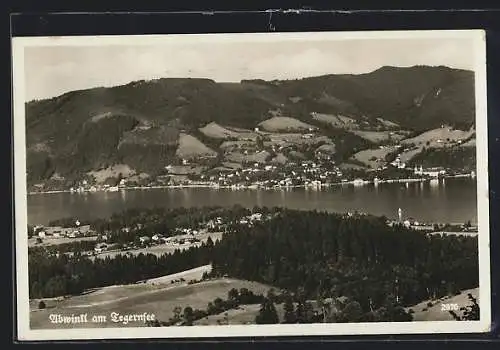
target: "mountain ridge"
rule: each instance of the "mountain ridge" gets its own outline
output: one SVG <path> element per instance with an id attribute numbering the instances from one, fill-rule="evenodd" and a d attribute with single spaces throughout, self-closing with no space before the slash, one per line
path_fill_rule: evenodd
<path id="1" fill-rule="evenodd" d="M 337 143 L 349 138 L 349 146 L 340 147 L 347 155 L 371 146 L 348 130 L 314 120 L 311 113 L 323 113 L 327 115 L 348 117 L 354 120 L 358 128 L 369 130 L 384 130 L 384 126 L 377 120 L 382 119 L 408 131 L 421 132 L 446 124 L 467 130 L 474 122 L 474 73 L 470 71 L 440 66 L 389 67 L 385 66 L 370 73 L 337 75 L 333 74 L 290 80 L 243 80 L 238 83 L 226 83 L 204 78 L 162 78 L 150 80 L 140 80 L 112 87 L 101 87 L 71 91 L 56 97 L 26 103 L 28 183 L 46 180 L 55 173 L 68 177 L 120 163 L 132 163 L 141 171 L 155 171 L 176 160 L 176 142 L 173 137 L 181 132 L 192 136 L 221 155 L 220 142 L 203 134 L 199 129 L 213 122 L 225 127 L 234 127 L 252 130 L 271 118 L 278 116 L 291 118 L 319 129 L 320 134 L 329 137 Z"/>

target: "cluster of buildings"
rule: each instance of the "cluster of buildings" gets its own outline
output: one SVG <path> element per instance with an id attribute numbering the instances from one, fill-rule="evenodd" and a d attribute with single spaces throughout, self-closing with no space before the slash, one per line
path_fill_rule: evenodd
<path id="1" fill-rule="evenodd" d="M 255 223 L 255 222 L 259 222 L 262 221 L 263 217 L 264 216 L 260 213 L 254 213 L 252 214 L 242 218 L 239 220 L 239 224 L 246 225 L 251 225 Z"/>
<path id="2" fill-rule="evenodd" d="M 446 170 L 442 167 L 436 167 L 423 169 L 423 167 L 422 166 L 418 167 L 415 164 L 414 170 L 414 174 L 418 176 L 428 176 L 434 178 L 435 178 L 446 175 Z"/>
<path id="3" fill-rule="evenodd" d="M 90 225 L 80 225 L 79 221 L 77 220 L 74 227 L 48 226 L 38 225 L 34 227 L 34 235 L 40 238 L 48 238 L 46 237 L 60 238 L 64 237 L 69 238 L 77 238 L 82 237 L 95 236 L 96 232 L 91 229 Z"/>
<path id="4" fill-rule="evenodd" d="M 103 191 L 112 192 L 120 191 L 118 190 L 126 187 L 126 181 L 127 180 L 124 179 L 120 180 L 119 185 L 114 186 L 107 184 L 90 184 L 85 180 L 81 181 L 79 185 L 75 187 L 71 187 L 70 190 L 71 193 L 95 192 Z"/>
<path id="5" fill-rule="evenodd" d="M 393 160 L 390 164 L 395 167 L 399 169 L 405 169 L 406 167 L 406 163 L 401 160 L 401 156 L 399 155 L 397 155 L 394 161 Z"/>
<path id="6" fill-rule="evenodd" d="M 398 220 L 388 220 L 387 224 L 390 226 L 397 225 L 402 225 L 407 228 L 431 234 L 440 234 L 444 233 L 449 234 L 465 235 L 472 234 L 477 234 L 477 229 L 478 229 L 476 225 L 466 224 L 450 224 L 442 225 L 435 223 L 422 223 L 411 217 L 405 218 L 403 216 L 403 211 L 400 207 L 398 210 Z M 443 227 L 446 232 L 443 232 Z"/>
<path id="7" fill-rule="evenodd" d="M 184 182 L 185 185 L 194 184 L 200 185 L 203 184 L 210 187 L 252 188 L 265 188 L 305 186 L 310 186 L 314 187 L 324 183 L 338 181 L 338 177 L 343 175 L 342 171 L 331 161 L 313 161 L 309 160 L 298 163 L 294 162 L 288 162 L 281 166 L 256 163 L 241 169 L 222 169 L 215 173 L 208 175 L 200 175 L 198 179 Z"/>

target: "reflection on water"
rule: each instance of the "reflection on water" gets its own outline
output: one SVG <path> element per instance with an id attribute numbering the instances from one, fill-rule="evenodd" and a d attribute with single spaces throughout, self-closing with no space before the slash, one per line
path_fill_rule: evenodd
<path id="1" fill-rule="evenodd" d="M 402 208 L 405 216 L 410 216 L 422 221 L 456 222 L 477 221 L 476 188 L 476 181 L 471 179 L 449 179 L 445 181 L 435 181 L 426 183 L 392 184 L 367 185 L 357 187 L 346 185 L 323 190 L 301 189 L 272 190 L 268 191 L 258 190 L 196 189 L 191 188 L 175 189 L 134 190 L 113 192 L 100 192 L 81 194 L 60 193 L 54 194 L 40 194 L 28 196 L 28 215 L 30 224 L 46 224 L 51 220 L 71 216 L 77 216 L 83 219 L 110 216 L 112 213 L 135 207 L 161 207 L 221 206 L 225 205 L 230 206 L 237 204 L 250 208 L 257 206 L 284 206 L 295 209 L 336 211 L 337 212 L 357 211 L 396 218 L 398 207 Z"/>

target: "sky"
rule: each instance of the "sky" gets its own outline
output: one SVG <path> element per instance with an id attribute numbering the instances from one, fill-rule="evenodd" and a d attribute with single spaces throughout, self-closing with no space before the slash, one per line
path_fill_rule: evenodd
<path id="1" fill-rule="evenodd" d="M 96 87 L 122 85 L 135 80 L 174 77 L 209 78 L 221 82 L 237 82 L 243 79 L 292 79 L 329 74 L 354 74 L 367 73 L 384 66 L 408 67 L 416 65 L 445 66 L 462 69 L 474 70 L 473 41 L 469 38 L 451 38 L 402 39 L 312 40 L 303 39 L 297 40 L 270 41 L 222 40 L 215 41 L 193 40 L 183 40 L 148 43 L 127 43 L 100 45 L 96 44 L 88 45 L 57 45 L 27 46 L 24 51 L 25 93 L 25 101 L 54 97 L 69 91 Z"/>

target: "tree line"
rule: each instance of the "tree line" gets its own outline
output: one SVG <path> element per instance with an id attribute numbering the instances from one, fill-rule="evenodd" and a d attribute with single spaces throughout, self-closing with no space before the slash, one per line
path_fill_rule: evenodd
<path id="1" fill-rule="evenodd" d="M 191 248 L 182 252 L 178 249 L 172 254 L 165 254 L 158 256 L 151 254 L 144 254 L 132 255 L 120 254 L 114 257 L 98 258 L 92 259 L 77 252 L 71 255 L 50 253 L 45 247 L 35 247 L 30 249 L 28 257 L 29 271 L 30 298 L 40 298 L 79 294 L 90 288 L 102 287 L 117 284 L 129 284 L 164 275 L 175 273 L 200 266 L 209 263 L 213 242 L 209 240 L 199 248 Z"/>
<path id="2" fill-rule="evenodd" d="M 267 294 L 256 294 L 244 287 L 239 290 L 232 288 L 227 294 L 227 300 L 219 297 L 208 303 L 206 309 L 194 309 L 190 306 L 186 306 L 183 311 L 180 306 L 174 307 L 172 316 L 167 321 L 157 320 L 148 323 L 147 325 L 154 327 L 180 325 L 191 326 L 197 321 L 212 316 L 216 316 L 215 324 L 230 324 L 229 310 L 237 309 L 245 305 L 260 304 L 260 308 L 253 321 L 257 324 L 279 324 L 330 323 L 365 322 L 382 322 L 387 321 L 398 322 L 411 321 L 413 316 L 392 299 L 388 297 L 383 307 L 367 312 L 363 311 L 360 304 L 347 298 L 332 300 L 321 299 L 312 301 L 307 299 L 302 295 L 295 295 L 285 291 L 277 292 L 273 289 L 268 290 Z M 278 313 L 277 308 L 282 309 Z"/>

